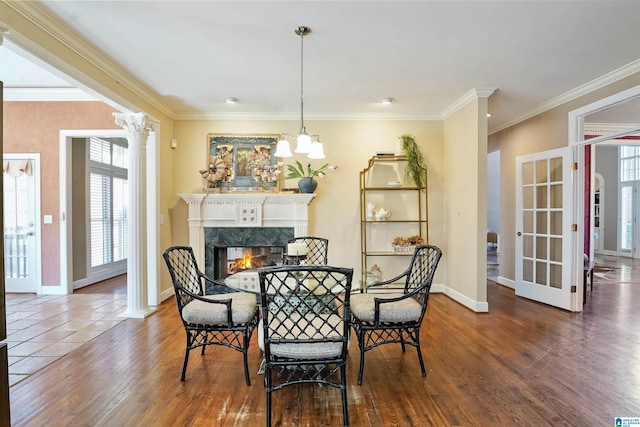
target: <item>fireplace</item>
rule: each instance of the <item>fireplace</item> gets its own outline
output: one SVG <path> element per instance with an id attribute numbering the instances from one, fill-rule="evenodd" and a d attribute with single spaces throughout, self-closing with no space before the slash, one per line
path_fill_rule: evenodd
<path id="1" fill-rule="evenodd" d="M 193 248 L 196 259 L 200 267 L 209 277 L 221 279 L 230 274 L 229 267 L 237 259 L 238 252 L 256 254 L 263 263 L 280 262 L 289 239 L 308 235 L 308 206 L 315 194 L 240 193 L 193 193 L 179 195 L 188 205 L 189 245 Z"/>
<path id="2" fill-rule="evenodd" d="M 290 227 L 264 227 L 260 228 L 252 227 L 208 227 L 204 229 L 205 239 L 205 275 L 217 279 L 223 279 L 229 275 L 248 269 L 277 265 L 282 262 L 284 250 L 289 239 L 294 238 L 294 229 Z"/>

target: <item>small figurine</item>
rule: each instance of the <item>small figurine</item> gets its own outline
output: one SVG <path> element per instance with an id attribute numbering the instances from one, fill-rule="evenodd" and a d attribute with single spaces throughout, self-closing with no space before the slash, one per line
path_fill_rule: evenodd
<path id="1" fill-rule="evenodd" d="M 382 278 L 382 272 L 380 266 L 379 266 L 376 264 L 374 264 L 371 268 L 372 272 L 377 276 L 377 280 L 380 281 Z"/>
<path id="2" fill-rule="evenodd" d="M 367 221 L 373 221 L 374 217 L 374 213 L 376 205 L 372 203 L 368 203 L 367 205 L 366 218 Z"/>

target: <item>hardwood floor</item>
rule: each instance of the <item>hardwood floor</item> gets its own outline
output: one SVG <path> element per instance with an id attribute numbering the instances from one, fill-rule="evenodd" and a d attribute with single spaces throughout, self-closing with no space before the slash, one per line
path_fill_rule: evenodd
<path id="1" fill-rule="evenodd" d="M 584 313 L 570 313 L 516 297 L 512 290 L 488 281 L 489 314 L 475 314 L 442 294 L 432 294 L 421 337 L 428 376 L 422 378 L 415 350 L 402 354 L 400 346 L 387 345 L 367 353 L 363 384 L 357 386 L 358 354 L 356 342 L 352 340 L 348 373 L 349 411 L 351 426 L 610 426 L 616 416 L 640 416 L 640 309 L 640 283 L 637 278 L 620 283 L 602 282 L 598 276 Z M 204 356 L 192 351 L 185 383 L 179 380 L 185 339 L 173 299 L 165 301 L 154 315 L 144 320 L 127 319 L 10 389 L 13 426 L 57 425 L 92 426 L 249 426 L 264 425 L 265 393 L 257 371 L 260 360 L 256 337 L 251 342 L 250 361 L 252 387 L 244 384 L 241 353 L 219 347 L 209 348 Z M 308 385 L 287 388 L 274 393 L 273 410 L 274 426 L 341 426 L 340 390 Z"/>

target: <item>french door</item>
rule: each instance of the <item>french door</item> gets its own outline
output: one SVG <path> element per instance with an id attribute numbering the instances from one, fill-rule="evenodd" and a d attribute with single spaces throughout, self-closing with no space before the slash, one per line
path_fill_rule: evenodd
<path id="1" fill-rule="evenodd" d="M 3 191 L 4 213 L 4 266 L 6 291 L 18 293 L 37 293 L 41 284 L 40 261 L 40 237 L 38 184 L 39 170 L 39 154 L 14 154 L 4 153 L 3 158 L 3 166 L 4 180 Z"/>
<path id="2" fill-rule="evenodd" d="M 571 304 L 572 244 L 573 192 L 571 177 L 572 153 L 570 147 L 516 157 L 516 252 L 515 287 L 517 295 L 558 307 L 570 310 Z"/>

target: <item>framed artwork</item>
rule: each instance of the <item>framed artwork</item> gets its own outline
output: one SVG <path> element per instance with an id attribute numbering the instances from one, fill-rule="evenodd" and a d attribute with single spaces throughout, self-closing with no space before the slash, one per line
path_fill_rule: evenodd
<path id="1" fill-rule="evenodd" d="M 280 136 L 275 134 L 257 134 L 241 135 L 208 133 L 207 137 L 208 145 L 208 169 L 199 172 L 206 179 L 208 188 L 219 188 L 226 191 L 277 191 L 279 182 L 277 160 L 275 156 L 276 146 Z"/>

